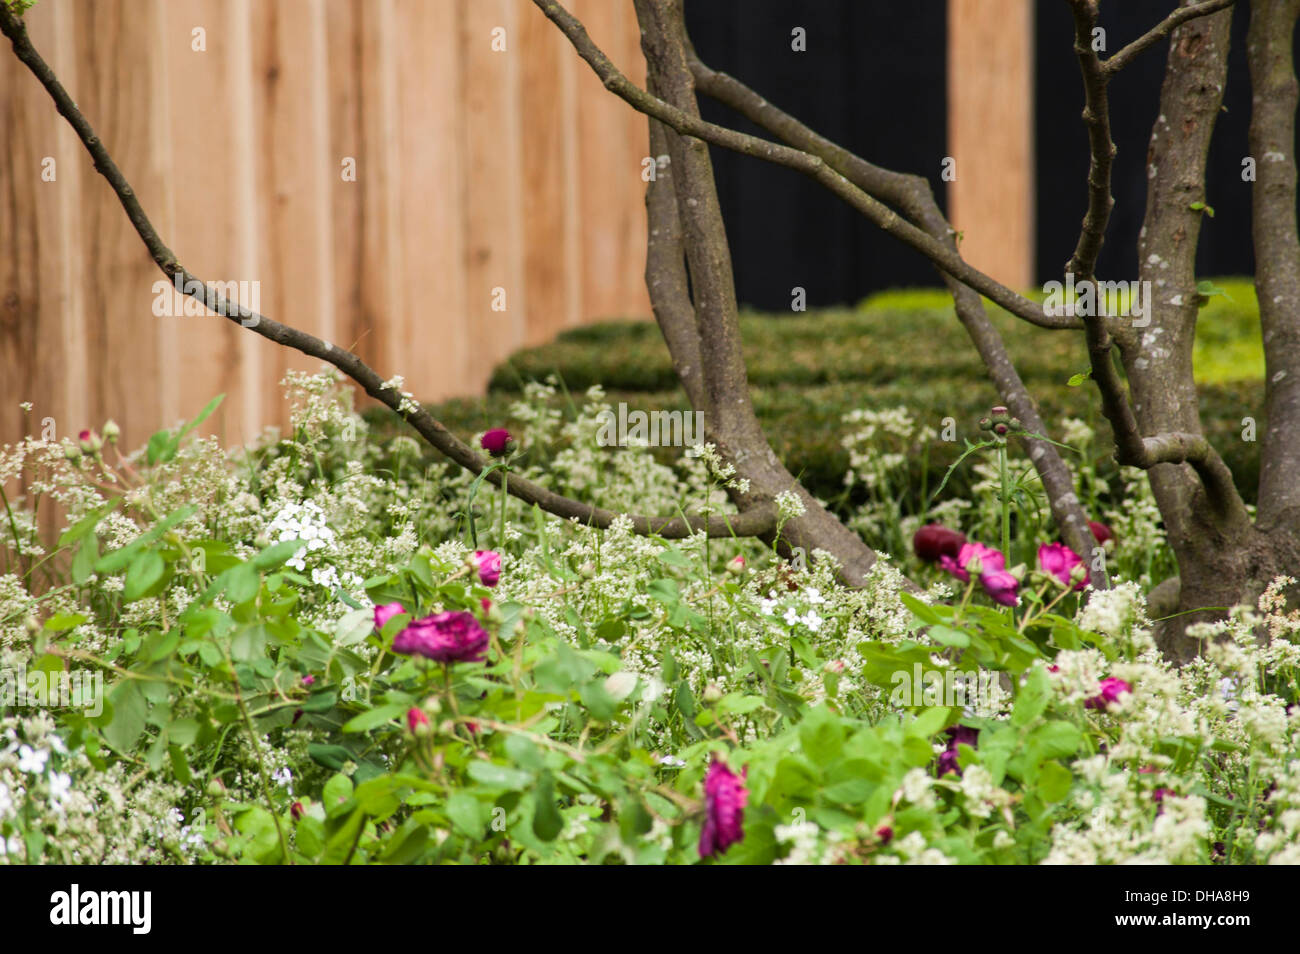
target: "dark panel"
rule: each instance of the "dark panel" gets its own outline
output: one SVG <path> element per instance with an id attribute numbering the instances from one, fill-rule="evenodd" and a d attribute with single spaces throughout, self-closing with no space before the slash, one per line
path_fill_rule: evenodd
<path id="1" fill-rule="evenodd" d="M 1065 3 L 1039 3 L 1037 10 L 1037 80 L 1038 256 L 1040 279 L 1058 278 L 1074 247 L 1086 204 L 1087 140 L 1080 116 L 1083 95 L 1077 62 L 1072 52 L 1073 25 Z M 1250 227 L 1251 184 L 1241 181 L 1242 158 L 1247 156 L 1251 98 L 1245 43 L 1250 5 L 1241 2 L 1235 9 L 1225 95 L 1210 152 L 1207 200 L 1217 213 L 1203 223 L 1198 251 L 1198 272 L 1207 275 L 1252 274 L 1253 268 Z M 1158 115 L 1159 93 L 1169 46 L 1163 41 L 1129 64 L 1111 83 L 1112 137 L 1118 148 L 1112 178 L 1115 207 L 1097 270 L 1102 277 L 1131 280 L 1138 269 L 1136 245 L 1146 204 L 1146 152 L 1153 125 Z M 1105 2 L 1100 11 L 1109 55 L 1148 30 L 1173 8 L 1172 2 Z"/>
<path id="2" fill-rule="evenodd" d="M 773 103 L 867 159 L 894 169 L 928 175 L 942 202 L 939 174 L 946 138 L 945 96 L 946 0 L 916 0 L 906 3 L 868 3 L 857 0 L 686 0 L 687 24 L 697 52 L 707 64 L 737 77 Z M 794 172 L 715 148 L 712 155 L 742 303 L 774 311 L 790 308 L 792 287 L 806 287 L 809 307 L 854 302 L 881 288 L 938 283 L 934 271 L 923 258 L 882 233 L 817 184 Z M 701 107 L 704 118 L 757 134 L 757 128 L 702 96 Z M 807 52 L 791 50 L 793 28 L 807 30 Z"/>

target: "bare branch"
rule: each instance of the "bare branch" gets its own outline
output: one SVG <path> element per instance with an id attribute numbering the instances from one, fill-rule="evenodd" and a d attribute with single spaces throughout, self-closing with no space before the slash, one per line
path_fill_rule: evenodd
<path id="1" fill-rule="evenodd" d="M 284 325 L 229 301 L 183 267 L 159 236 L 120 169 L 54 73 L 32 45 L 22 22 L 4 2 L 0 2 L 0 31 L 10 40 L 15 53 L 47 90 L 60 114 L 71 124 L 101 174 L 108 181 L 156 264 L 185 294 L 204 303 L 210 310 L 267 338 L 333 365 L 363 388 L 367 394 L 402 416 L 430 445 L 470 472 L 479 474 L 489 463 L 457 438 L 421 406 L 411 409 L 402 396 L 356 355 L 305 332 Z M 510 475 L 507 487 L 511 495 L 560 517 L 604 529 L 621 517 L 629 518 L 636 532 L 678 539 L 703 530 L 711 537 L 758 536 L 772 532 L 777 524 L 775 507 L 766 502 L 735 515 L 661 517 L 621 514 L 564 497 L 520 476 Z M 486 480 L 499 486 L 504 476 L 498 468 L 487 475 Z"/>
<path id="2" fill-rule="evenodd" d="M 1249 143 L 1258 176 L 1252 187 L 1252 230 L 1256 268 L 1256 284 L 1266 357 L 1266 405 L 1268 440 L 1262 443 L 1259 491 L 1259 521 L 1262 529 L 1281 524 L 1300 528 L 1300 350 L 1300 242 L 1297 237 L 1297 169 L 1295 151 L 1298 87 L 1293 58 L 1293 34 L 1300 11 L 1300 0 L 1253 0 L 1246 46 L 1253 93 Z"/>
<path id="3" fill-rule="evenodd" d="M 646 199 L 648 233 L 645 278 L 655 318 L 667 345 L 675 371 L 693 407 L 710 418 L 710 403 L 705 385 L 699 333 L 694 306 L 691 300 L 672 170 L 656 168 L 655 178 L 648 185 Z M 669 130 L 656 120 L 649 119 L 651 161 L 667 163 Z"/>
<path id="4" fill-rule="evenodd" d="M 1075 250 L 1064 270 L 1075 275 L 1077 281 L 1092 280 L 1114 201 L 1110 191 L 1112 161 L 1117 149 L 1111 139 L 1107 87 L 1108 77 L 1091 45 L 1092 32 L 1097 23 L 1097 8 L 1095 0 L 1068 0 L 1074 17 L 1075 27 L 1074 51 L 1079 61 L 1085 93 L 1084 121 L 1087 127 L 1090 145 L 1089 202 Z"/>
<path id="5" fill-rule="evenodd" d="M 1120 70 L 1148 48 L 1167 36 L 1180 25 L 1193 19 L 1214 13 L 1234 4 L 1236 0 L 1206 0 L 1202 2 L 1184 6 L 1170 13 L 1167 17 L 1145 34 L 1124 47 L 1104 62 L 1103 67 L 1108 79 Z M 1095 16 L 1095 0 L 1085 0 L 1093 7 Z"/>
<path id="6" fill-rule="evenodd" d="M 955 250 L 952 228 L 938 207 L 927 179 L 879 167 L 813 131 L 734 77 L 711 69 L 692 53 L 691 66 L 697 89 L 729 107 L 790 145 L 818 156 L 864 191 L 901 209 L 914 224 Z M 955 309 L 1009 409 L 1034 433 L 1046 433 L 1046 428 L 995 327 L 986 314 L 979 294 L 941 271 L 954 301 Z M 1027 438 L 1027 450 L 1042 480 L 1055 521 L 1066 544 L 1080 554 L 1090 553 L 1096 542 L 1074 488 L 1073 477 L 1051 442 Z M 1104 573 L 1094 573 L 1093 586 L 1104 589 L 1108 583 Z"/>
<path id="7" fill-rule="evenodd" d="M 1039 327 L 1054 329 L 1080 327 L 1072 316 L 1046 316 L 1042 307 L 966 263 L 959 254 L 908 222 L 855 185 L 815 155 L 705 122 L 648 93 L 627 79 L 590 38 L 582 24 L 554 0 L 532 0 L 562 31 L 606 87 L 637 110 L 666 124 L 679 133 L 799 171 L 815 179 L 887 233 L 893 235 L 934 262 L 939 268 L 981 293 L 1016 316 Z"/>

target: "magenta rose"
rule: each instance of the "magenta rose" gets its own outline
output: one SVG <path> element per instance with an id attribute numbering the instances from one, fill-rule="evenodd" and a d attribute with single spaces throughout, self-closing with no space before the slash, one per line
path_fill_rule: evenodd
<path id="1" fill-rule="evenodd" d="M 1088 525 L 1097 543 L 1103 546 L 1108 542 L 1115 539 L 1113 531 L 1106 525 L 1096 521 L 1089 520 Z"/>
<path id="2" fill-rule="evenodd" d="M 1038 552 L 1038 562 L 1042 571 L 1054 577 L 1064 586 L 1080 590 L 1087 586 L 1088 574 L 1085 569 L 1083 579 L 1076 581 L 1073 577 L 1075 568 L 1081 566 L 1083 562 L 1080 556 L 1062 542 L 1040 545 Z"/>
<path id="3" fill-rule="evenodd" d="M 725 852 L 730 845 L 743 840 L 743 816 L 748 794 L 741 776 L 736 775 L 721 761 L 715 758 L 711 763 L 705 778 L 705 798 L 706 818 L 701 831 L 698 849 L 701 859 Z"/>
<path id="4" fill-rule="evenodd" d="M 972 567 L 977 567 L 979 581 L 989 597 L 1001 605 L 1010 606 L 1017 605 L 1019 580 L 1005 569 L 1005 559 L 1002 553 L 977 542 L 963 544 L 955 559 L 947 555 L 939 556 L 939 566 L 964 582 L 970 582 Z"/>
<path id="5" fill-rule="evenodd" d="M 480 440 L 481 447 L 494 457 L 499 457 L 506 454 L 512 439 L 510 432 L 503 428 L 496 428 L 486 432 Z"/>
<path id="6" fill-rule="evenodd" d="M 487 587 L 495 587 L 499 580 L 501 569 L 501 554 L 495 551 L 475 550 L 471 558 L 474 567 L 477 571 L 481 582 Z"/>
<path id="7" fill-rule="evenodd" d="M 948 772 L 952 772 L 960 776 L 961 770 L 958 761 L 958 746 L 963 743 L 975 748 L 979 729 L 959 725 L 950 727 L 944 731 L 950 738 L 945 751 L 940 754 L 938 761 L 938 775 L 942 776 Z"/>
<path id="8" fill-rule="evenodd" d="M 914 550 L 918 558 L 926 562 L 937 562 L 943 555 L 954 559 L 958 556 L 960 549 L 967 541 L 964 534 L 936 524 L 929 524 L 918 529 L 913 538 Z"/>
<path id="9" fill-rule="evenodd" d="M 1100 682 L 1098 695 L 1085 700 L 1085 708 L 1109 710 L 1115 706 L 1121 705 L 1126 697 L 1132 693 L 1132 687 L 1124 680 L 1113 677 L 1108 677 Z"/>
<path id="10" fill-rule="evenodd" d="M 378 605 L 374 607 L 374 625 L 376 630 L 382 630 L 383 626 L 395 616 L 405 613 L 406 611 L 401 602 L 391 602 L 380 606 Z"/>
<path id="11" fill-rule="evenodd" d="M 478 662 L 484 660 L 489 643 L 489 636 L 472 614 L 465 611 L 448 611 L 413 621 L 396 636 L 393 643 L 393 652 L 404 655 L 418 655 L 440 663 L 465 662 Z"/>

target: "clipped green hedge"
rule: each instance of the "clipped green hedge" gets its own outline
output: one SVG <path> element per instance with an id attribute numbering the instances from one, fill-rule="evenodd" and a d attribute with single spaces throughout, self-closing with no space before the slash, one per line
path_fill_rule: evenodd
<path id="1" fill-rule="evenodd" d="M 858 306 L 792 315 L 743 314 L 741 329 L 756 410 L 779 456 L 820 497 L 833 500 L 841 494 L 848 457 L 840 442 L 847 429 L 841 418 L 855 408 L 907 407 L 918 420 L 939 430 L 944 417 L 955 418 L 959 434 L 976 437 L 976 422 L 999 398 L 944 293 L 936 289 L 879 293 Z M 607 322 L 566 331 L 549 344 L 519 351 L 495 370 L 486 397 L 445 402 L 435 409 L 441 420 L 462 437 L 508 421 L 507 411 L 525 382 L 557 375 L 574 395 L 594 384 L 603 385 L 611 403 L 649 410 L 687 409 L 659 330 L 653 322 Z M 1243 495 L 1253 502 L 1258 478 L 1258 444 L 1242 440 L 1242 418 L 1252 416 L 1263 434 L 1262 350 L 1254 291 L 1249 281 L 1216 279 L 1224 295 L 1215 295 L 1201 313 L 1195 357 L 1206 431 L 1233 470 Z M 1050 428 L 1065 417 L 1082 418 L 1097 428 L 1100 446 L 1108 446 L 1109 432 L 1092 383 L 1070 388 L 1068 378 L 1088 365 L 1081 334 L 1034 329 L 990 304 L 989 312 Z M 933 488 L 960 448 L 940 446 L 929 462 Z"/>

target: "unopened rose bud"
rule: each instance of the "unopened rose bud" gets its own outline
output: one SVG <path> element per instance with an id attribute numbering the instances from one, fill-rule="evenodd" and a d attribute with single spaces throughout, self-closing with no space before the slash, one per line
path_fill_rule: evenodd
<path id="1" fill-rule="evenodd" d="M 258 534 L 254 540 L 254 545 L 260 549 L 265 549 L 271 545 L 269 538 L 264 534 Z"/>
<path id="2" fill-rule="evenodd" d="M 454 734 L 455 728 L 454 720 L 448 719 L 443 721 L 439 724 L 438 731 L 443 735 L 450 735 Z"/>
<path id="3" fill-rule="evenodd" d="M 430 716 L 436 716 L 440 714 L 442 710 L 442 704 L 440 699 L 435 696 L 431 696 L 426 699 L 422 705 L 423 710 Z"/>
<path id="4" fill-rule="evenodd" d="M 1072 584 L 1077 584 L 1085 582 L 1088 578 L 1089 574 L 1088 568 L 1082 563 L 1078 563 L 1070 569 L 1070 580 Z"/>
<path id="5" fill-rule="evenodd" d="M 78 439 L 78 443 L 82 452 L 86 454 L 92 454 L 98 452 L 102 446 L 103 440 L 93 430 L 85 429 L 79 433 Z"/>
<path id="6" fill-rule="evenodd" d="M 225 787 L 218 779 L 213 779 L 209 781 L 206 790 L 210 798 L 222 798 L 225 794 Z"/>
<path id="7" fill-rule="evenodd" d="M 702 695 L 703 701 L 710 704 L 717 703 L 723 696 L 722 690 L 716 683 L 710 683 L 704 689 Z"/>
<path id="8" fill-rule="evenodd" d="M 67 460 L 72 461 L 78 461 L 82 455 L 81 449 L 70 441 L 65 441 L 64 450 L 64 455 Z"/>
<path id="9" fill-rule="evenodd" d="M 103 429 L 103 436 L 106 441 L 111 444 L 116 444 L 120 434 L 120 429 L 114 420 L 110 419 L 105 422 Z"/>
<path id="10" fill-rule="evenodd" d="M 596 574 L 596 566 L 590 561 L 585 561 L 579 568 L 579 575 L 585 579 L 592 579 Z"/>
<path id="11" fill-rule="evenodd" d="M 738 576 L 744 573 L 745 569 L 745 560 L 742 555 L 738 555 L 727 564 L 726 569 L 729 574 Z"/>
<path id="12" fill-rule="evenodd" d="M 291 816 L 295 821 L 300 820 L 305 812 L 303 804 L 299 801 L 295 801 L 291 806 Z"/>
<path id="13" fill-rule="evenodd" d="M 1015 578 L 1019 582 L 1023 582 L 1028 571 L 1026 564 L 1022 563 L 1010 568 L 1006 571 Z"/>

